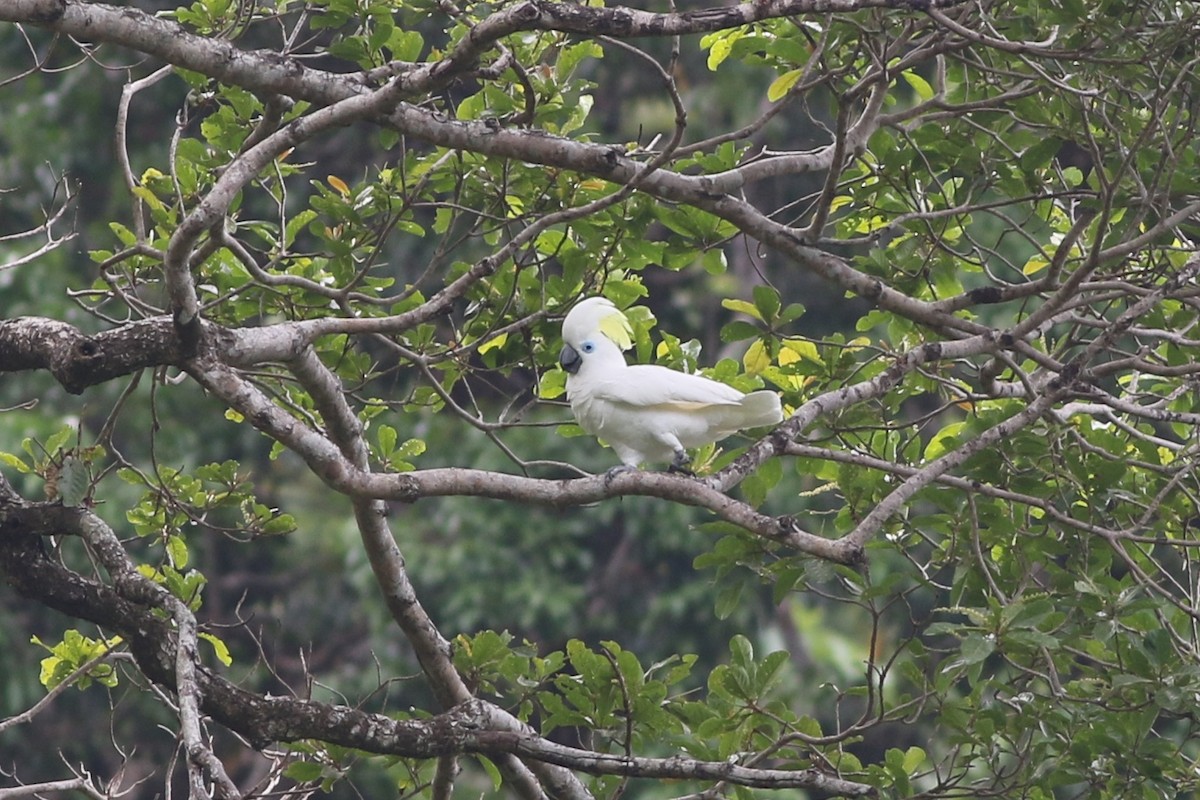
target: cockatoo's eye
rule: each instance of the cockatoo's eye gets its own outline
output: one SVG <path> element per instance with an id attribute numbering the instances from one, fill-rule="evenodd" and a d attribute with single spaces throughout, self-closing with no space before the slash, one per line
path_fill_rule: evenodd
<path id="1" fill-rule="evenodd" d="M 595 350 L 595 346 L 593 342 L 589 341 L 585 341 L 581 346 L 582 352 L 586 354 L 591 353 Z"/>

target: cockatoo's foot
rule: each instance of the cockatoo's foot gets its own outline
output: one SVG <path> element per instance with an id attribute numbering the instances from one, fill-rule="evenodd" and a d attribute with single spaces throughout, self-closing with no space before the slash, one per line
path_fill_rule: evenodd
<path id="1" fill-rule="evenodd" d="M 691 477 L 695 477 L 695 473 L 690 468 L 691 460 L 683 449 L 675 450 L 674 458 L 671 464 L 668 468 L 668 472 L 682 474 Z"/>
<path id="2" fill-rule="evenodd" d="M 617 476 L 626 472 L 637 471 L 637 467 L 626 464 L 622 464 L 608 469 L 604 474 L 604 481 L 606 488 L 610 485 L 613 479 Z"/>

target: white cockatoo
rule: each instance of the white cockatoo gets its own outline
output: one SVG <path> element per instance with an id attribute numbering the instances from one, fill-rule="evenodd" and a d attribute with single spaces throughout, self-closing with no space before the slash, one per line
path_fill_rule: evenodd
<path id="1" fill-rule="evenodd" d="M 627 365 L 622 351 L 632 347 L 632 329 L 625 315 L 605 297 L 590 297 L 578 303 L 565 317 L 562 327 L 563 347 L 558 360 L 567 373 L 566 392 L 576 421 L 586 431 L 610 444 L 627 469 L 646 462 L 670 462 L 673 470 L 685 470 L 689 458 L 684 450 L 717 441 L 742 429 L 778 424 L 783 418 L 779 395 L 767 389 L 745 394 L 725 384 L 698 375 L 688 374 L 657 365 Z"/>

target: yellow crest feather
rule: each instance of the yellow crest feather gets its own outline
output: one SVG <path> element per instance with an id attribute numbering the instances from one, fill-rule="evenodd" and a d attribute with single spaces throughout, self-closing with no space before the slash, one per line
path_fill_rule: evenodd
<path id="1" fill-rule="evenodd" d="M 632 335 L 633 331 L 628 320 L 624 314 L 614 308 L 613 312 L 602 318 L 599 323 L 600 331 L 617 345 L 622 350 L 629 350 L 633 345 Z"/>

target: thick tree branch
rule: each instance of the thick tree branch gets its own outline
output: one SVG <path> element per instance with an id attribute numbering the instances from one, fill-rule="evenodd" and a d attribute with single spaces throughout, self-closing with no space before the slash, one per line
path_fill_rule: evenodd
<path id="1" fill-rule="evenodd" d="M 620 6 L 598 7 L 552 2 L 529 2 L 521 5 L 532 7 L 532 12 L 525 12 L 537 28 L 590 35 L 603 35 L 621 38 L 697 34 L 738 27 L 760 21 L 809 14 L 849 13 L 871 8 L 922 11 L 959 5 L 966 0 L 768 0 L 728 6 L 669 13 L 656 13 Z"/>
<path id="2" fill-rule="evenodd" d="M 70 324 L 41 317 L 22 317 L 0 321 L 0 373 L 39 369 L 48 371 L 70 393 L 79 394 L 86 388 L 141 369 L 165 365 L 181 365 L 189 354 L 165 317 L 145 320 L 89 336 Z"/>
<path id="3" fill-rule="evenodd" d="M 112 796 L 97 789 L 87 777 L 81 776 L 75 778 L 53 781 L 49 781 L 10 788 L 0 788 L 0 800 L 17 800 L 17 798 L 40 797 L 45 794 L 63 792 L 80 793 L 95 800 L 112 800 Z"/>
<path id="4" fill-rule="evenodd" d="M 795 788 L 813 790 L 839 796 L 854 797 L 875 796 L 875 790 L 868 785 L 841 779 L 818 770 L 779 770 L 744 767 L 731 760 L 727 762 L 706 762 L 677 757 L 669 758 L 649 758 L 615 754 L 598 753 L 569 747 L 534 737 L 524 737 L 507 732 L 485 731 L 474 736 L 476 747 L 494 748 L 547 761 L 593 774 L 626 775 L 635 777 L 722 781 L 752 788 L 772 789 Z"/>

